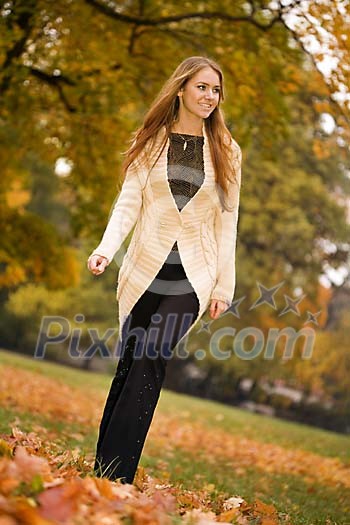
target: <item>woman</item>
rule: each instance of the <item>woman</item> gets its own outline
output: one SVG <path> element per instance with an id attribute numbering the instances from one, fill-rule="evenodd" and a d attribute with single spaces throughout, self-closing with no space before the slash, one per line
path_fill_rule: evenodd
<path id="1" fill-rule="evenodd" d="M 119 306 L 119 339 L 122 351 L 106 403 L 100 426 L 96 450 L 95 473 L 126 483 L 132 483 L 165 376 L 166 365 L 175 348 L 209 307 L 210 318 L 215 319 L 229 307 L 233 299 L 235 286 L 235 257 L 241 171 L 241 150 L 226 127 L 219 105 L 224 98 L 223 74 L 217 63 L 207 57 L 193 56 L 183 61 L 168 79 L 146 115 L 142 126 L 136 131 L 123 163 L 125 178 L 121 191 L 100 243 L 88 258 L 88 268 L 94 275 L 100 275 L 110 263 L 134 225 L 136 227 L 119 272 L 116 296 Z"/>

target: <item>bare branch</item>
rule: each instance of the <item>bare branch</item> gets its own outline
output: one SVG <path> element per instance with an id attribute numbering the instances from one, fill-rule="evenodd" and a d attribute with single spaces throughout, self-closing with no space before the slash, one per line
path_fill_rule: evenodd
<path id="1" fill-rule="evenodd" d="M 20 14 L 15 13 L 13 17 L 16 23 L 21 29 L 23 33 L 18 40 L 16 40 L 11 48 L 6 51 L 5 59 L 1 67 L 3 73 L 3 77 L 0 84 L 0 93 L 4 93 L 9 88 L 11 80 L 11 66 L 14 61 L 21 56 L 25 49 L 27 41 L 30 35 L 34 25 L 33 21 L 34 15 L 35 0 L 31 0 L 26 6 L 18 6 Z M 12 18 L 8 20 L 8 24 L 12 24 Z"/>
<path id="2" fill-rule="evenodd" d="M 77 111 L 77 110 L 69 101 L 63 90 L 63 84 L 67 85 L 72 87 L 77 85 L 77 81 L 70 78 L 63 74 L 55 75 L 46 72 L 35 67 L 21 66 L 29 70 L 30 74 L 35 77 L 49 85 L 53 87 L 57 90 L 60 99 L 66 108 L 71 114 Z M 93 69 L 82 74 L 77 76 L 77 80 L 95 75 L 100 75 L 103 71 L 100 69 Z M 121 68 L 120 64 L 117 63 L 112 65 L 108 68 L 111 71 L 115 71 Z"/>
<path id="3" fill-rule="evenodd" d="M 254 19 L 252 15 L 247 15 L 237 16 L 224 13 L 220 11 L 183 13 L 183 14 L 174 15 L 163 17 L 158 17 L 152 18 L 144 16 L 137 16 L 125 14 L 117 11 L 106 4 L 101 3 L 97 0 L 85 0 L 86 3 L 94 7 L 99 11 L 109 17 L 128 24 L 134 24 L 138 26 L 155 26 L 188 20 L 196 19 L 209 20 L 214 19 L 238 23 L 241 22 L 246 22 L 250 23 L 259 29 L 265 31 L 269 30 L 274 24 L 280 20 L 280 12 L 268 22 L 264 24 Z"/>
<path id="4" fill-rule="evenodd" d="M 75 85 L 76 83 L 70 79 L 62 75 L 51 75 L 41 70 L 31 67 L 30 66 L 29 70 L 32 75 L 37 78 L 51 86 L 53 86 L 57 91 L 60 99 L 66 108 L 69 113 L 74 113 L 78 110 L 73 106 L 71 105 L 66 96 L 63 90 L 62 84 L 67 84 L 71 86 Z"/>

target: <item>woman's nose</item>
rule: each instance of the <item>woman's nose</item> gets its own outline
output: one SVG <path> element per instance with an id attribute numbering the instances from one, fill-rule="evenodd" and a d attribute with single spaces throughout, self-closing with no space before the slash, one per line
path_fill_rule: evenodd
<path id="1" fill-rule="evenodd" d="M 206 98 L 210 100 L 213 99 L 214 96 L 212 91 L 208 90 L 206 93 Z"/>

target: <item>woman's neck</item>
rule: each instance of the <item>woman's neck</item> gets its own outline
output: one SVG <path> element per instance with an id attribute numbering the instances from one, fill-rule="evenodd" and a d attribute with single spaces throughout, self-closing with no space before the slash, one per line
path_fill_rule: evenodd
<path id="1" fill-rule="evenodd" d="M 200 124 L 187 122 L 175 121 L 172 126 L 171 131 L 175 133 L 191 135 L 195 135 L 199 136 L 203 135 L 203 122 L 202 120 Z"/>

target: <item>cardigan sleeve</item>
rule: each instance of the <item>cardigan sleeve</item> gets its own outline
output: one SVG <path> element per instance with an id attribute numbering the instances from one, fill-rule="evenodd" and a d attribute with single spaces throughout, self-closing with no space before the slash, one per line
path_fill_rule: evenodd
<path id="1" fill-rule="evenodd" d="M 90 255 L 101 255 L 107 258 L 109 265 L 115 254 L 119 249 L 136 222 L 141 210 L 142 202 L 142 189 L 137 171 L 134 167 L 129 167 L 126 173 L 119 196 L 114 206 L 100 243 Z"/>
<path id="2" fill-rule="evenodd" d="M 217 209 L 215 217 L 215 233 L 218 249 L 218 256 L 217 279 L 210 298 L 226 302 L 230 306 L 233 301 L 236 281 L 235 263 L 236 253 L 237 227 L 239 211 L 239 205 L 241 181 L 241 168 L 242 154 L 241 149 L 237 143 L 232 139 L 232 143 L 234 152 L 234 158 L 233 162 L 237 178 L 237 182 L 230 183 L 229 188 L 229 205 L 233 211 L 221 210 L 221 206 Z"/>

